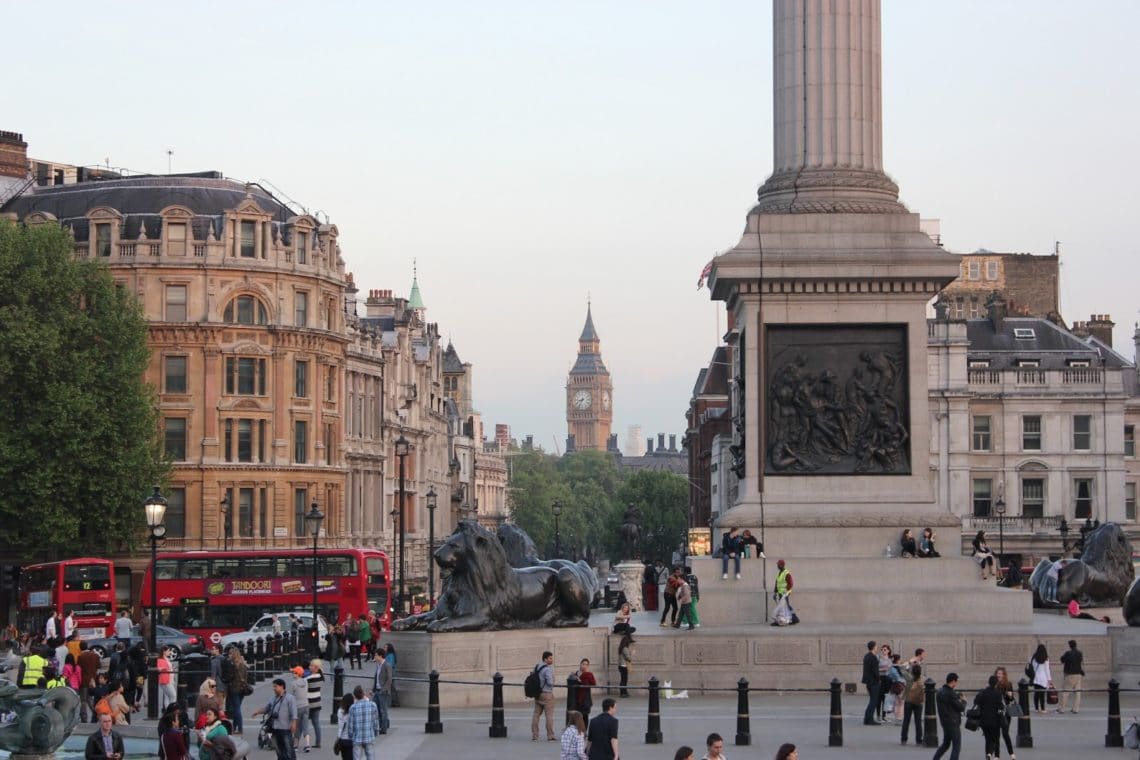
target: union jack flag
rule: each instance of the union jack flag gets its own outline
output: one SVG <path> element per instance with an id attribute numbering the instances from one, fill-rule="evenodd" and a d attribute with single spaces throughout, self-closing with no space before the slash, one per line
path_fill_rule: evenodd
<path id="1" fill-rule="evenodd" d="M 713 266 L 713 260 L 710 260 L 702 270 L 698 280 L 697 290 L 703 288 L 706 280 L 711 273 Z"/>

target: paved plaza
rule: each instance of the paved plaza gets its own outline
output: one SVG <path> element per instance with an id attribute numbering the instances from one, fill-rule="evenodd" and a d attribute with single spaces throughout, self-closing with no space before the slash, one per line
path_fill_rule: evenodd
<path id="1" fill-rule="evenodd" d="M 934 751 L 913 744 L 901 745 L 898 726 L 862 726 L 861 721 L 866 696 L 843 694 L 844 747 L 828 748 L 828 695 L 787 693 L 753 694 L 750 700 L 752 744 L 747 747 L 734 747 L 736 724 L 736 698 L 728 696 L 701 696 L 661 701 L 662 744 L 646 745 L 644 738 L 647 722 L 647 702 L 643 695 L 618 700 L 622 757 L 631 760 L 668 760 L 683 743 L 695 748 L 700 758 L 707 733 L 716 731 L 725 738 L 728 758 L 771 758 L 784 740 L 798 745 L 801 758 L 878 758 L 931 757 Z M 508 739 L 489 739 L 490 709 L 442 710 L 443 734 L 425 735 L 426 708 L 401 708 L 392 710 L 392 730 L 375 743 L 377 759 L 388 760 L 446 758 L 558 758 L 558 744 L 544 741 L 530 742 L 530 705 L 513 704 L 505 709 Z M 1034 748 L 1018 750 L 1019 758 L 1132 757 L 1134 751 L 1105 748 L 1107 697 L 1103 694 L 1085 695 L 1080 714 L 1032 716 Z M 322 713 L 323 747 L 307 757 L 332 757 L 331 746 L 336 727 L 329 725 L 330 683 Z M 1122 694 L 1123 728 L 1140 714 L 1140 691 Z M 245 702 L 246 716 L 270 699 L 270 681 L 263 681 Z M 965 732 L 963 758 L 984 757 L 981 733 Z M 154 736 L 154 722 L 139 719 L 123 732 L 135 736 Z M 257 721 L 246 717 L 245 739 L 255 742 Z M 271 760 L 275 753 L 254 748 L 248 756 L 256 760 Z M 595 696 L 595 708 L 599 707 L 602 695 Z M 560 697 L 556 715 L 563 711 Z M 91 726 L 82 726 L 79 731 L 91 731 Z"/>

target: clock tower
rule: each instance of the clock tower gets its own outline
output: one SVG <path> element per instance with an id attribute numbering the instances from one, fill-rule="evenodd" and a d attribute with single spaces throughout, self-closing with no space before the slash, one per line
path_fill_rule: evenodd
<path id="1" fill-rule="evenodd" d="M 606 451 L 611 434 L 612 420 L 612 381 L 600 355 L 600 341 L 594 328 L 590 307 L 588 303 L 586 322 L 579 339 L 579 349 L 576 361 L 568 376 L 566 388 L 566 410 L 568 434 L 567 452 L 588 449 Z"/>

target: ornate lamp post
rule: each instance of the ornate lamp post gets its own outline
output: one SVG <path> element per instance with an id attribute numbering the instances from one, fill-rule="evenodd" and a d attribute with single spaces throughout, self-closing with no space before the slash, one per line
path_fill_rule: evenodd
<path id="1" fill-rule="evenodd" d="M 404 615 L 404 563 L 405 535 L 406 531 L 405 524 L 405 461 L 410 449 L 409 441 L 402 434 L 395 442 L 395 453 L 399 460 L 399 503 L 398 508 L 399 516 L 398 551 L 399 573 L 397 607 L 400 614 Z"/>
<path id="2" fill-rule="evenodd" d="M 164 537 L 166 530 L 164 522 L 168 502 L 161 494 L 159 486 L 155 485 L 151 496 L 145 500 L 144 509 L 147 525 L 150 534 L 151 556 L 151 587 L 150 626 L 148 646 L 149 650 L 150 673 L 148 678 L 147 713 L 149 719 L 158 718 L 157 637 L 158 611 L 157 584 L 157 548 L 159 540 Z"/>
<path id="3" fill-rule="evenodd" d="M 1067 554 L 1069 549 L 1067 541 L 1067 537 L 1070 530 L 1069 524 L 1063 516 L 1058 529 L 1062 538 L 1062 554 Z"/>
<path id="4" fill-rule="evenodd" d="M 561 558 L 561 551 L 559 525 L 559 518 L 562 512 L 562 506 L 560 501 L 555 500 L 551 507 L 555 523 L 554 548 L 555 558 Z"/>
<path id="5" fill-rule="evenodd" d="M 434 516 L 437 506 L 437 494 L 432 486 L 426 496 L 426 505 L 429 515 L 429 540 L 427 556 L 427 562 L 428 584 L 429 591 L 428 600 L 428 608 L 431 609 L 434 603 L 434 570 L 433 566 L 434 544 Z"/>
<path id="6" fill-rule="evenodd" d="M 390 514 L 392 519 L 393 533 L 393 554 L 395 553 L 397 544 L 397 524 L 400 514 L 399 509 L 394 507 Z M 392 567 L 392 557 L 389 555 L 389 585 L 395 576 L 395 572 Z M 395 600 L 389 600 L 393 620 L 397 617 L 397 612 Z"/>
<path id="7" fill-rule="evenodd" d="M 317 502 L 314 498 L 309 511 L 304 518 L 306 527 L 313 539 L 312 586 L 312 600 L 313 622 L 312 629 L 313 651 L 314 656 L 319 655 L 318 594 L 318 542 L 321 526 L 325 516 L 319 509 Z"/>
<path id="8" fill-rule="evenodd" d="M 998 516 L 999 522 L 999 564 L 1003 564 L 1004 560 L 1004 532 L 1003 528 L 1004 522 L 1004 516 L 1006 509 L 1006 504 L 1000 495 L 995 504 L 995 511 Z"/>
<path id="9" fill-rule="evenodd" d="M 228 490 L 220 502 L 220 510 L 222 517 L 223 550 L 228 552 L 229 518 L 231 508 Z"/>

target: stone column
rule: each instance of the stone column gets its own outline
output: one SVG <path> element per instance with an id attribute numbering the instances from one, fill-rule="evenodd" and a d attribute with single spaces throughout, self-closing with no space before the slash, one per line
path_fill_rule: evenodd
<path id="1" fill-rule="evenodd" d="M 905 213 L 907 209 L 898 203 L 898 188 L 882 170 L 881 67 L 880 0 L 773 0 L 774 81 L 774 173 L 760 189 L 758 210 L 767 213 Z"/>

